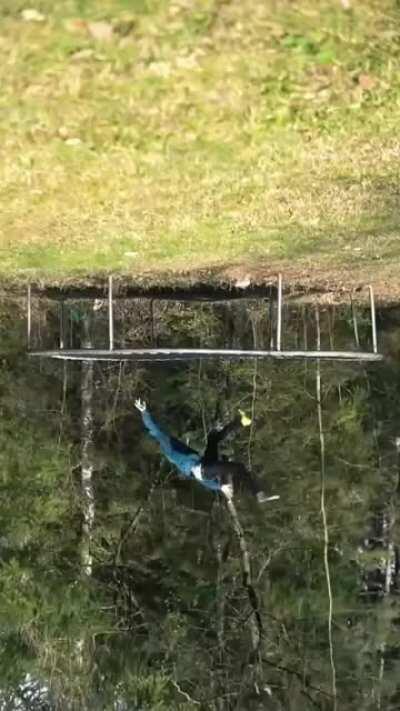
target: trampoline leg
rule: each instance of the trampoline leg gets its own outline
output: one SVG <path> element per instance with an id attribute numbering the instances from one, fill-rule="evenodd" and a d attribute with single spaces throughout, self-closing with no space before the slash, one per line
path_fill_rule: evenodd
<path id="1" fill-rule="evenodd" d="M 372 286 L 369 286 L 370 300 L 371 319 L 372 333 L 373 352 L 376 353 L 378 352 L 377 341 L 376 314 L 375 309 L 374 294 Z"/>
<path id="2" fill-rule="evenodd" d="M 111 352 L 114 348 L 114 333 L 113 310 L 113 278 L 111 275 L 109 278 L 108 300 L 109 322 L 109 349 Z"/>
<path id="3" fill-rule="evenodd" d="M 31 344 L 31 285 L 28 285 L 27 292 L 27 346 L 28 350 L 30 350 Z"/>
<path id="4" fill-rule="evenodd" d="M 277 351 L 281 351 L 281 341 L 282 319 L 282 276 L 280 273 L 278 276 L 278 293 L 277 316 L 277 326 L 276 343 L 276 347 Z"/>

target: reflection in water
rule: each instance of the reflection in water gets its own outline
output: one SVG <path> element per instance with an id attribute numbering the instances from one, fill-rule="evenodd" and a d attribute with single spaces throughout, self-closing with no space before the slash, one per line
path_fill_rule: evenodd
<path id="1" fill-rule="evenodd" d="M 178 470 L 182 475 L 196 481 L 210 491 L 219 492 L 229 499 L 233 498 L 234 489 L 241 485 L 247 488 L 257 499 L 261 503 L 279 498 L 279 496 L 268 497 L 262 490 L 259 483 L 251 472 L 247 471 L 242 463 L 229 460 L 219 455 L 219 446 L 222 441 L 234 433 L 241 425 L 245 426 L 251 424 L 251 420 L 244 415 L 235 418 L 223 426 L 219 424 L 208 432 L 204 454 L 202 455 L 184 443 L 162 431 L 151 415 L 146 403 L 138 398 L 134 404 L 141 414 L 144 426 L 152 437 L 157 441 L 163 454 Z"/>
<path id="2" fill-rule="evenodd" d="M 81 368 L 81 415 L 82 421 L 81 444 L 81 471 L 82 493 L 82 540 L 81 551 L 82 569 L 85 575 L 92 575 L 93 559 L 91 549 L 92 532 L 95 514 L 95 504 L 93 484 L 93 477 L 94 465 L 92 452 L 94 443 L 93 396 L 94 362 L 83 362 Z M 88 317 L 83 318 L 83 347 L 91 348 L 91 341 L 89 331 Z"/>
<path id="3" fill-rule="evenodd" d="M 201 361 L 144 364 L 70 363 L 27 359 L 25 352 L 25 323 L 20 303 L 3 305 L 1 315 L 1 545 L 0 590 L 1 642 L 0 707 L 40 709 L 297 709 L 394 709 L 399 707 L 399 549 L 397 514 L 399 483 L 399 373 L 396 360 L 400 344 L 397 311 L 380 314 L 380 344 L 388 357 L 384 364 L 330 363 L 297 363 Z M 139 345 L 268 348 L 273 336 L 267 305 L 261 301 L 183 305 L 120 300 L 114 310 L 119 348 Z M 144 430 L 133 403 L 139 397 L 153 405 L 155 418 L 183 437 L 184 447 L 208 467 L 197 452 L 207 451 L 218 421 L 239 425 L 224 442 L 226 457 L 254 474 L 263 490 L 280 493 L 280 500 L 262 506 L 238 486 L 232 500 L 209 491 L 192 477 L 180 477 L 173 456 L 166 460 Z M 103 344 L 107 337 L 107 304 L 75 301 L 65 305 L 66 347 Z M 320 313 L 321 348 L 354 349 L 354 323 L 347 309 L 325 310 Z M 314 347 L 318 335 L 314 311 L 291 307 L 285 313 L 285 348 Z M 58 348 L 59 314 L 53 302 L 32 313 L 32 337 L 36 348 Z M 360 310 L 356 326 L 359 342 L 371 346 L 369 317 Z M 236 417 L 240 410 L 249 419 L 245 428 Z"/>

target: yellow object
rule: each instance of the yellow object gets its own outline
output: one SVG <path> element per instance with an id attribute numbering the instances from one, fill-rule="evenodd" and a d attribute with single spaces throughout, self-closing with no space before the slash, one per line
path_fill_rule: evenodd
<path id="1" fill-rule="evenodd" d="M 247 427 L 251 425 L 252 420 L 245 414 L 245 412 L 239 409 L 240 410 L 238 410 L 241 417 L 241 423 L 243 427 Z"/>

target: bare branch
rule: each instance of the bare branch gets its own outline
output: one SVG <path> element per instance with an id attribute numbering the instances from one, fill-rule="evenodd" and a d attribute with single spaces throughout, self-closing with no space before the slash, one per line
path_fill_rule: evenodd
<path id="1" fill-rule="evenodd" d="M 186 700 L 196 705 L 197 705 L 201 706 L 201 702 L 192 698 L 187 692 L 185 692 L 175 680 L 171 680 L 171 682 L 175 689 L 182 695 L 186 698 Z"/>
<path id="2" fill-rule="evenodd" d="M 337 697 L 336 680 L 336 672 L 333 649 L 332 629 L 333 601 L 330 573 L 328 554 L 329 546 L 329 538 L 325 500 L 325 475 L 326 471 L 325 458 L 325 439 L 323 427 L 321 396 L 321 375 L 320 360 L 316 361 L 316 386 L 317 408 L 319 432 L 320 444 L 320 460 L 321 466 L 320 470 L 321 482 L 321 487 L 320 508 L 323 526 L 324 536 L 324 564 L 329 601 L 328 624 L 328 632 L 331 668 L 332 672 L 332 683 L 333 711 L 336 711 L 336 701 Z M 321 343 L 320 338 L 320 332 L 319 311 L 317 306 L 316 311 L 317 345 L 317 350 L 320 350 Z"/>

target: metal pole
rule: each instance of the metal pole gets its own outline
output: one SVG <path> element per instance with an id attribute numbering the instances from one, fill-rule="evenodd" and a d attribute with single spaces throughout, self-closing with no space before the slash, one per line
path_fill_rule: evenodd
<path id="1" fill-rule="evenodd" d="M 70 309 L 69 322 L 69 336 L 70 348 L 72 349 L 74 341 L 73 338 L 73 314 L 72 309 Z"/>
<path id="2" fill-rule="evenodd" d="M 28 350 L 30 350 L 31 342 L 31 285 L 28 285 L 27 292 L 27 342 Z"/>
<path id="3" fill-rule="evenodd" d="M 323 351 L 319 350 L 307 351 L 248 350 L 230 349 L 197 349 L 153 348 L 131 349 L 115 349 L 111 352 L 105 349 L 88 351 L 83 348 L 74 350 L 64 350 L 36 351 L 30 352 L 30 356 L 38 356 L 65 359 L 88 360 L 131 360 L 140 361 L 153 360 L 166 361 L 189 360 L 207 358 L 231 358 L 235 359 L 256 358 L 270 358 L 278 360 L 313 359 L 333 361 L 348 361 L 356 363 L 360 361 L 371 362 L 383 362 L 383 357 L 380 353 L 347 351 Z"/>
<path id="4" fill-rule="evenodd" d="M 152 298 L 150 301 L 150 314 L 151 334 L 151 342 L 154 347 L 155 344 L 154 323 L 154 303 Z"/>
<path id="5" fill-rule="evenodd" d="M 277 351 L 281 351 L 281 340 L 282 318 L 282 276 L 280 273 L 278 276 L 278 293 L 277 316 L 277 334 L 276 338 L 277 340 L 276 347 Z"/>
<path id="6" fill-rule="evenodd" d="M 109 314 L 109 349 L 111 352 L 114 348 L 114 334 L 113 311 L 113 278 L 111 275 L 109 278 L 108 302 Z"/>
<path id="7" fill-rule="evenodd" d="M 355 307 L 352 296 L 350 295 L 351 306 L 351 310 L 353 326 L 354 336 L 357 349 L 361 348 L 360 347 L 360 344 L 358 326 L 357 315 Z"/>
<path id="8" fill-rule="evenodd" d="M 64 337 L 65 327 L 65 313 L 64 302 L 63 300 L 60 304 L 60 349 L 64 349 L 65 345 Z"/>
<path id="9" fill-rule="evenodd" d="M 369 286 L 370 300 L 371 318 L 372 334 L 373 352 L 376 353 L 378 352 L 377 339 L 376 316 L 374 297 L 374 293 L 371 285 Z"/>
<path id="10" fill-rule="evenodd" d="M 274 348 L 274 323 L 273 325 L 274 317 L 274 313 L 272 293 L 271 295 L 270 293 L 269 302 L 269 346 L 271 350 Z"/>
<path id="11" fill-rule="evenodd" d="M 317 340 L 316 349 L 319 353 L 321 350 L 321 339 L 320 326 L 319 309 L 317 304 L 315 311 L 316 325 L 316 330 Z"/>

